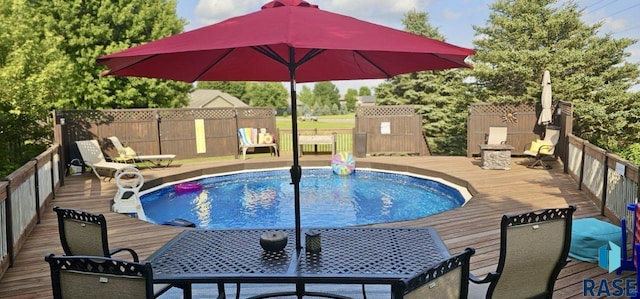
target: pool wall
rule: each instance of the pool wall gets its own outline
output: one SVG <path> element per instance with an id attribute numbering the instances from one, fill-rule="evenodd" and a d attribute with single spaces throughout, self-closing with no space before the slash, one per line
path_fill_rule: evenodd
<path id="1" fill-rule="evenodd" d="M 276 168 L 291 167 L 292 162 L 287 159 L 282 161 L 276 161 L 240 162 L 235 164 L 231 164 L 216 166 L 208 166 L 204 168 L 192 170 L 187 170 L 174 174 L 149 180 L 145 182 L 141 189 L 143 191 L 160 186 L 164 184 L 193 179 L 198 177 L 207 176 L 223 173 L 250 170 L 255 170 Z M 383 170 L 397 172 L 404 172 L 421 176 L 439 178 L 467 189 L 472 196 L 476 195 L 477 191 L 471 184 L 466 181 L 442 172 L 419 168 L 411 166 L 372 161 L 356 161 L 356 169 L 361 168 L 366 169 Z M 318 167 L 331 167 L 331 160 L 309 160 L 300 162 L 301 167 Z"/>

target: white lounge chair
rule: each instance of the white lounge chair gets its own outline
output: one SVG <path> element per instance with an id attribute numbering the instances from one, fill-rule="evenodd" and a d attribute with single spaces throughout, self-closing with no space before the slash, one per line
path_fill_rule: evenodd
<path id="1" fill-rule="evenodd" d="M 122 144 L 116 136 L 107 137 L 112 143 L 116 149 L 120 153 L 124 152 L 126 156 L 130 156 L 133 157 L 133 160 L 139 162 L 149 162 L 157 166 L 162 166 L 163 161 L 167 161 L 166 167 L 170 165 L 174 161 L 172 160 L 177 156 L 174 154 L 147 155 L 139 155 L 130 147 L 126 147 L 122 145 Z"/>
<path id="2" fill-rule="evenodd" d="M 105 169 L 109 171 L 109 179 L 111 179 L 116 171 L 120 169 L 131 167 L 138 167 L 134 164 L 130 164 L 110 162 L 106 161 L 101 149 L 99 145 L 97 140 L 85 140 L 81 141 L 75 141 L 83 160 L 85 165 L 91 167 L 94 174 L 100 179 L 101 177 L 99 173 L 98 174 L 98 169 Z"/>
<path id="3" fill-rule="evenodd" d="M 258 133 L 259 130 L 255 128 L 238 128 L 239 143 L 239 147 L 242 152 L 243 159 L 246 159 L 246 153 L 248 148 L 265 147 L 269 147 L 272 154 L 278 155 L 277 144 L 274 142 L 273 137 L 265 132 Z"/>

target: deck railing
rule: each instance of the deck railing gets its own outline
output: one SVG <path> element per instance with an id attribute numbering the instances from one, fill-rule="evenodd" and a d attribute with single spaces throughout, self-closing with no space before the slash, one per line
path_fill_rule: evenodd
<path id="1" fill-rule="evenodd" d="M 39 222 L 42 208 L 49 201 L 55 197 L 55 192 L 63 183 L 63 168 L 60 164 L 60 149 L 59 145 L 54 145 L 38 156 L 4 178 L 0 179 L 0 279 L 13 262 L 15 257 L 22 247 L 35 226 Z"/>
<path id="2" fill-rule="evenodd" d="M 571 135 L 568 139 L 568 148 L 567 171 L 578 184 L 579 189 L 583 190 L 601 209 L 601 214 L 618 223 L 621 218 L 631 219 L 633 215 L 626 209 L 627 204 L 638 202 L 640 184 L 638 166 L 612 153 L 591 144 L 587 141 Z"/>
<path id="3" fill-rule="evenodd" d="M 352 152 L 353 150 L 353 129 L 298 129 L 298 135 L 329 135 L 336 134 L 336 151 L 339 152 L 343 151 Z M 278 129 L 278 139 L 277 141 L 281 152 L 292 152 L 292 129 Z M 302 145 L 301 148 L 304 152 L 332 152 L 331 145 L 325 144 L 321 144 L 319 145 Z"/>

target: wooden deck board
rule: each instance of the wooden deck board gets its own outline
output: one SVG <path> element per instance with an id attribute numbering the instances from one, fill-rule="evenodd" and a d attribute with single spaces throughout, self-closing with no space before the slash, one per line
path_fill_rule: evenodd
<path id="1" fill-rule="evenodd" d="M 479 167 L 480 160 L 466 157 L 372 157 L 358 160 L 356 164 L 365 162 L 395 164 L 400 168 L 408 166 L 445 173 L 469 182 L 478 193 L 464 207 L 416 220 L 374 225 L 379 226 L 434 226 L 451 252 L 458 252 L 467 247 L 475 247 L 476 253 L 471 260 L 471 271 L 479 277 L 496 268 L 499 248 L 499 223 L 502 215 L 549 207 L 564 207 L 572 203 L 578 207 L 574 218 L 593 217 L 601 218 L 598 209 L 585 195 L 568 175 L 563 174 L 558 164 L 550 171 L 529 169 L 522 165 L 524 159 L 513 159 L 511 170 L 484 170 Z M 98 181 L 91 173 L 79 176 L 65 177 L 65 184 L 46 208 L 45 213 L 15 260 L 14 266 L 7 271 L 0 281 L 0 298 L 51 298 L 49 270 L 43 259 L 46 253 L 62 254 L 62 249 L 59 243 L 55 213 L 51 209 L 53 205 L 80 209 L 105 214 L 108 222 L 110 247 L 130 247 L 137 251 L 141 258 L 145 258 L 184 229 L 173 227 L 152 225 L 127 216 L 110 212 L 110 202 L 116 191 L 115 182 Z M 609 274 L 594 264 L 574 260 L 561 272 L 553 298 L 571 298 L 582 297 L 582 279 L 616 278 L 616 274 Z M 288 162 L 282 165 L 290 165 L 290 157 L 256 158 L 243 161 L 236 160 L 176 165 L 166 168 L 142 169 L 146 181 L 172 174 L 216 166 L 232 166 L 239 163 L 257 164 L 246 168 L 257 167 L 261 164 Z M 307 161 L 329 160 L 328 156 L 306 156 L 300 160 L 303 167 Z"/>

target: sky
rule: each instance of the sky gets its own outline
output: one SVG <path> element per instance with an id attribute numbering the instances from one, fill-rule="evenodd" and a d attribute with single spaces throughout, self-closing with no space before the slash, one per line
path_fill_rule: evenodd
<path id="1" fill-rule="evenodd" d="M 495 0 L 306 0 L 311 3 L 318 5 L 320 9 L 353 17 L 393 28 L 402 30 L 403 26 L 401 21 L 405 13 L 412 10 L 428 13 L 428 20 L 430 25 L 437 28 L 440 33 L 446 37 L 446 42 L 462 47 L 473 48 L 474 30 L 472 26 L 486 27 L 490 11 L 489 7 Z M 625 0 L 576 0 L 579 6 L 585 10 L 581 20 L 587 24 L 594 24 L 598 22 L 604 22 L 599 34 L 612 34 L 614 38 L 621 38 L 625 37 L 640 40 L 640 2 Z M 245 14 L 259 10 L 261 6 L 270 0 L 178 0 L 177 14 L 188 21 L 185 31 L 220 22 L 229 18 Z M 351 81 L 332 81 L 343 95 L 350 88 L 358 89 L 362 86 L 367 86 L 372 89 L 383 80 L 353 80 Z M 640 64 L 640 41 L 626 49 L 631 55 L 628 61 Z M 306 86 L 313 88 L 313 83 L 307 83 Z M 569 0 L 559 0 L 563 2 Z"/>

